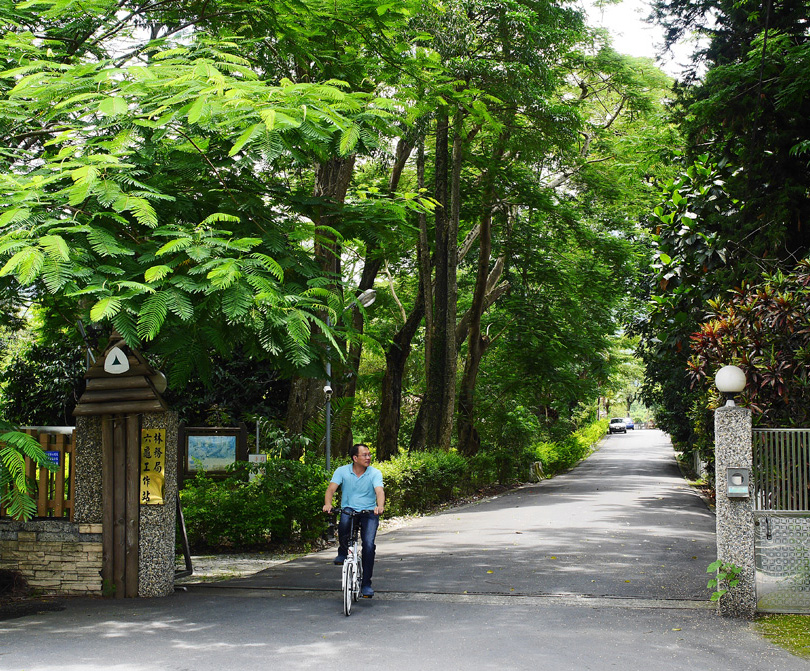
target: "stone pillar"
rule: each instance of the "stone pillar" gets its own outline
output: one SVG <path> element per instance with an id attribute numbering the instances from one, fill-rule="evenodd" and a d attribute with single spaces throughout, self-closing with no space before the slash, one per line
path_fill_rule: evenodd
<path id="1" fill-rule="evenodd" d="M 141 505 L 139 509 L 138 556 L 138 597 L 157 597 L 170 595 L 174 589 L 176 510 L 178 491 L 177 465 L 178 433 L 179 423 L 177 413 L 171 412 L 143 413 L 141 421 L 141 428 L 166 429 L 166 446 L 164 482 L 164 505 Z M 103 520 L 102 469 L 102 418 L 98 416 L 78 416 L 76 420 L 76 471 L 75 480 L 76 484 L 74 521 L 79 524 L 100 526 Z M 109 585 L 104 585 L 104 590 L 109 591 Z"/>
<path id="2" fill-rule="evenodd" d="M 715 436 L 717 556 L 722 562 L 733 564 L 740 568 L 739 584 L 721 597 L 718 603 L 718 614 L 731 617 L 752 618 L 756 612 L 755 555 L 754 543 L 755 539 L 752 484 L 749 484 L 749 496 L 744 498 L 728 498 L 727 493 L 727 467 L 752 469 L 752 427 L 750 409 L 728 404 L 715 410 Z"/>
<path id="3" fill-rule="evenodd" d="M 164 485 L 164 503 L 160 505 L 140 505 L 139 560 L 138 597 L 158 597 L 170 595 L 174 590 L 176 513 L 178 490 L 177 465 L 178 433 L 179 423 L 177 413 L 171 411 L 163 413 L 144 413 L 142 420 L 142 429 L 166 429 Z"/>
<path id="4" fill-rule="evenodd" d="M 103 518 L 101 428 L 101 417 L 97 416 L 77 417 L 74 435 L 74 454 L 75 462 L 74 481 L 75 485 L 74 500 L 74 522 L 78 524 L 102 524 Z"/>

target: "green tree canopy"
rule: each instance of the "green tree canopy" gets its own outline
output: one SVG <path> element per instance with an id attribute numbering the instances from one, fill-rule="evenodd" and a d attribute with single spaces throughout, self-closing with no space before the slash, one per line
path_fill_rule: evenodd
<path id="1" fill-rule="evenodd" d="M 183 379 L 194 370 L 205 373 L 208 350 L 228 351 L 235 343 L 301 368 L 316 356 L 309 346 L 314 328 L 330 337 L 320 310 L 336 311 L 339 303 L 307 250 L 310 243 L 329 231 L 318 230 L 312 210 L 318 202 L 277 197 L 288 171 L 334 155 L 375 148 L 393 120 L 391 101 L 336 80 L 301 83 L 267 77 L 260 66 L 243 55 L 256 47 L 252 41 L 236 36 L 216 38 L 204 33 L 204 15 L 192 34 L 170 30 L 172 19 L 164 14 L 154 17 L 153 31 L 167 35 L 141 41 L 124 56 L 116 51 L 139 36 L 141 11 L 120 19 L 105 2 L 89 6 L 94 35 L 78 49 L 60 33 L 73 9 L 45 2 L 25 5 L 47 10 L 7 31 L 0 46 L 5 64 L 0 110 L 3 157 L 0 253 L 6 258 L 0 276 L 13 276 L 21 289 L 68 298 L 90 322 L 110 321 L 130 343 L 149 342 L 164 334 L 154 351 L 171 356 L 171 375 Z"/>

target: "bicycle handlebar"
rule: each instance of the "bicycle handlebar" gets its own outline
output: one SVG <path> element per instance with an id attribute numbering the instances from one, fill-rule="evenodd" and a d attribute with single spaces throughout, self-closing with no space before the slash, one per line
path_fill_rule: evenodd
<path id="1" fill-rule="evenodd" d="M 374 513 L 373 509 L 360 510 L 356 510 L 345 508 L 333 508 L 331 512 L 324 514 L 331 515 L 336 515 L 344 512 L 350 516 L 355 516 L 360 514 L 369 513 Z"/>

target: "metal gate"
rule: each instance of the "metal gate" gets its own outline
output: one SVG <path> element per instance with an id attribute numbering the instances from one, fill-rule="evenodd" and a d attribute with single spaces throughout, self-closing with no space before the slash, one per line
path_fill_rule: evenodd
<path id="1" fill-rule="evenodd" d="M 810 613 L 810 429 L 755 429 L 753 433 L 754 509 L 757 610 L 761 612 L 782 613 Z"/>

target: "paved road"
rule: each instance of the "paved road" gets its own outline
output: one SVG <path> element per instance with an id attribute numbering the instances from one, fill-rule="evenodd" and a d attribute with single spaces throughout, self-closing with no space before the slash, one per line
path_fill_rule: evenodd
<path id="1" fill-rule="evenodd" d="M 445 670 L 465 669 L 646 670 L 664 671 L 697 668 L 722 671 L 806 670 L 808 664 L 761 640 L 749 623 L 717 617 L 706 601 L 705 567 L 714 556 L 713 515 L 679 477 L 667 439 L 656 431 L 608 437 L 598 452 L 571 473 L 513 493 L 425 519 L 378 537 L 377 597 L 360 601 L 351 618 L 344 618 L 336 588 L 340 573 L 331 563 L 333 551 L 315 554 L 246 578 L 214 586 L 197 586 L 164 599 L 114 601 L 76 600 L 65 611 L 0 622 L 0 671 L 167 671 L 239 669 L 318 669 L 357 664 L 396 671 L 439 667 Z"/>
<path id="2" fill-rule="evenodd" d="M 708 597 L 705 569 L 716 557 L 714 514 L 680 476 L 669 440 L 660 431 L 640 431 L 606 437 L 602 448 L 571 473 L 491 499 L 422 520 L 418 524 L 378 537 L 378 557 L 373 586 L 380 591 L 465 594 L 575 595 L 704 600 Z M 321 553 L 262 572 L 232 584 L 268 588 L 333 589 L 338 569 L 327 566 L 333 553 Z"/>

